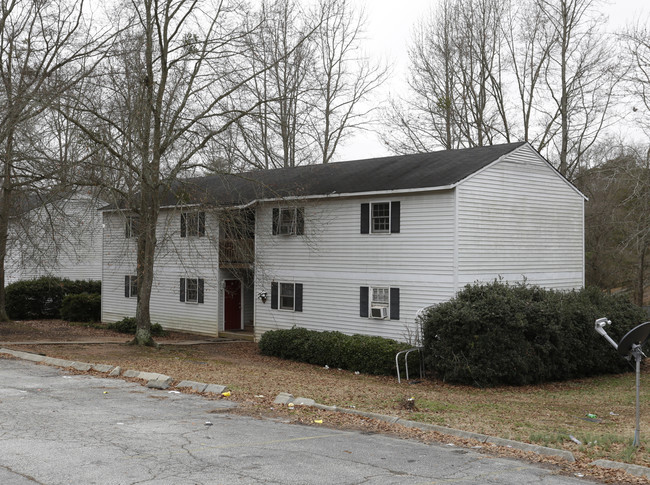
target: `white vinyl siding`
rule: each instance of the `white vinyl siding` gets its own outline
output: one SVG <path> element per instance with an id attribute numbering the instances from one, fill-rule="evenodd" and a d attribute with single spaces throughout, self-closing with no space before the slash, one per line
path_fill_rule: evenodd
<path id="1" fill-rule="evenodd" d="M 217 218 L 213 213 L 206 212 L 206 226 L 211 227 L 204 237 L 180 238 L 180 210 L 162 210 L 157 227 L 158 243 L 154 268 L 154 279 L 151 298 L 151 320 L 167 329 L 215 336 L 217 331 L 219 295 L 218 270 L 218 241 L 214 235 L 219 233 Z M 104 267 L 102 297 L 102 321 L 107 322 L 117 321 L 127 316 L 135 316 L 136 300 L 124 298 L 124 275 L 129 274 L 136 263 L 136 240 L 125 238 L 124 217 L 115 212 L 104 212 Z M 181 302 L 179 296 L 179 278 L 200 278 L 204 280 L 204 303 L 191 305 Z"/>
<path id="2" fill-rule="evenodd" d="M 529 147 L 525 145 L 501 161 L 476 174 L 458 188 L 458 287 L 477 281 L 491 281 L 498 277 L 519 281 L 525 279 L 532 284 L 561 289 L 579 288 L 584 285 L 583 232 L 583 197 Z"/>
<path id="3" fill-rule="evenodd" d="M 396 196 L 381 201 L 401 201 L 400 233 L 372 236 L 359 232 L 361 203 L 376 203 L 376 199 L 363 197 L 316 202 L 305 204 L 305 236 L 279 240 L 272 236 L 271 217 L 272 205 L 258 207 L 256 221 L 256 281 L 255 294 L 264 291 L 271 295 L 271 281 L 287 282 L 296 281 L 304 284 L 302 313 L 271 311 L 270 300 L 263 304 L 257 299 L 255 310 L 255 330 L 257 338 L 266 330 L 291 327 L 295 325 L 316 330 L 337 330 L 347 334 L 359 333 L 382 336 L 406 341 L 414 331 L 413 321 L 417 310 L 428 304 L 447 300 L 453 296 L 453 228 L 454 202 L 453 191 L 447 190 L 432 193 Z M 400 287 L 400 319 L 392 321 L 359 317 L 359 290 L 361 286 Z"/>
<path id="4" fill-rule="evenodd" d="M 87 197 L 78 197 L 60 201 L 56 205 L 50 204 L 45 208 L 37 208 L 29 212 L 20 220 L 10 220 L 7 248 L 5 284 L 9 284 L 19 280 L 50 276 L 75 280 L 100 280 L 102 268 L 102 234 L 101 215 L 96 209 L 105 202 Z"/>

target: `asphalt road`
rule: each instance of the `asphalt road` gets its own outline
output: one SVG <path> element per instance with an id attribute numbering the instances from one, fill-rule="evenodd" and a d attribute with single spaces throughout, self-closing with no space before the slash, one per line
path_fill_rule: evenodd
<path id="1" fill-rule="evenodd" d="M 319 426 L 297 426 L 276 421 L 247 418 L 216 411 L 234 405 L 230 402 L 209 400 L 199 396 L 150 389 L 120 380 L 68 374 L 56 368 L 20 361 L 0 359 L 0 484 L 247 484 L 270 483 L 293 484 L 531 484 L 585 484 L 584 479 L 554 475 L 553 470 L 523 462 L 482 455 L 474 451 L 441 445 L 430 445 L 384 436 L 334 430 Z"/>

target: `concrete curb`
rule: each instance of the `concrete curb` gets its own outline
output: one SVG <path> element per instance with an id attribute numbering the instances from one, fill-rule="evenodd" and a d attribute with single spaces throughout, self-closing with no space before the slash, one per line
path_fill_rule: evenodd
<path id="1" fill-rule="evenodd" d="M 591 463 L 591 465 L 605 468 L 616 469 L 622 470 L 632 475 L 650 478 L 650 468 L 642 466 L 612 461 L 604 459 L 600 459 Z"/>
<path id="2" fill-rule="evenodd" d="M 569 462 L 575 462 L 575 457 L 570 451 L 557 449 L 500 438 L 478 433 L 469 432 L 436 425 L 408 420 L 395 416 L 386 415 L 346 408 L 340 408 L 336 406 L 329 406 L 317 403 L 315 403 L 311 406 L 323 410 L 356 415 L 378 420 L 392 424 L 398 424 L 407 427 L 420 429 L 424 431 L 433 431 L 444 434 L 466 439 L 472 439 L 484 443 L 488 443 L 500 446 L 508 447 L 541 455 L 555 457 L 563 459 Z M 285 393 L 281 393 L 276 399 L 276 403 L 280 404 L 297 403 L 298 399 L 294 399 L 292 395 Z"/>
<path id="3" fill-rule="evenodd" d="M 0 354 L 7 354 L 24 360 L 83 371 L 95 370 L 95 371 L 107 374 L 111 377 L 120 377 L 135 378 L 147 381 L 146 387 L 155 389 L 166 390 L 172 385 L 173 377 L 157 373 L 145 372 L 129 369 L 123 372 L 119 366 L 112 366 L 104 364 L 98 364 L 70 361 L 21 351 L 17 351 L 5 348 L 0 348 Z M 178 385 L 179 388 L 188 387 L 200 393 L 207 393 L 220 394 L 226 391 L 227 387 L 219 384 L 213 384 L 201 383 L 193 381 L 181 381 Z"/>

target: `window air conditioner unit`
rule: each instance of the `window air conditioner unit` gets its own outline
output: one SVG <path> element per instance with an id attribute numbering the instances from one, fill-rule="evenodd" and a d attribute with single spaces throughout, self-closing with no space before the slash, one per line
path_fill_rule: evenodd
<path id="1" fill-rule="evenodd" d="M 371 317 L 377 319 L 386 319 L 387 317 L 387 308 L 385 307 L 378 307 L 373 306 L 372 308 L 371 306 Z"/>

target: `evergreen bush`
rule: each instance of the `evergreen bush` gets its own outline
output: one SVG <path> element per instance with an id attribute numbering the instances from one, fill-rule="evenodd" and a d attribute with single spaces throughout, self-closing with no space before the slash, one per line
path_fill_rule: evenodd
<path id="1" fill-rule="evenodd" d="M 107 329 L 115 331 L 122 333 L 135 335 L 137 326 L 137 322 L 135 318 L 131 317 L 126 317 L 122 319 L 122 320 L 108 324 Z M 156 337 L 165 335 L 165 332 L 161 325 L 157 323 L 153 323 L 151 326 L 151 335 Z"/>
<path id="2" fill-rule="evenodd" d="M 42 277 L 37 279 L 19 281 L 9 285 L 5 288 L 6 300 L 6 310 L 10 318 L 15 320 L 34 319 L 46 319 L 59 318 L 63 299 L 67 294 L 92 293 L 101 293 L 101 281 L 72 280 L 49 277 Z"/>
<path id="3" fill-rule="evenodd" d="M 593 328 L 596 318 L 607 317 L 614 323 L 606 330 L 616 342 L 629 330 L 648 319 L 644 311 L 624 298 L 607 295 L 595 288 L 566 292 L 545 289 L 525 284 L 510 284 L 497 281 L 490 284 L 469 284 L 453 299 L 429 309 L 421 318 L 426 367 L 446 381 L 480 386 L 507 385 L 522 385 L 624 371 L 631 367 Z"/>
<path id="4" fill-rule="evenodd" d="M 361 335 L 348 335 L 335 331 L 317 332 L 298 327 L 287 330 L 274 330 L 265 332 L 261 337 L 258 345 L 262 354 L 318 365 L 327 365 L 333 368 L 339 368 L 371 374 L 386 375 L 395 374 L 395 357 L 397 352 L 410 348 L 410 345 L 381 337 Z M 417 356 L 414 352 L 409 358 L 409 366 L 417 366 Z"/>
<path id="5" fill-rule="evenodd" d="M 89 293 L 85 292 L 78 294 L 68 294 L 63 299 L 61 307 L 61 318 L 68 321 L 81 322 L 96 322 L 101 320 L 101 295 L 97 293 Z"/>

